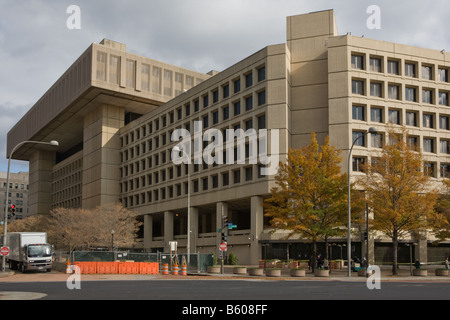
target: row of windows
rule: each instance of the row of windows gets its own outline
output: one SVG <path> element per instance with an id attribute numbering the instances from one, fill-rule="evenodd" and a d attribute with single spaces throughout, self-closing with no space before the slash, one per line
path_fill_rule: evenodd
<path id="1" fill-rule="evenodd" d="M 158 131 L 168 125 L 173 124 L 177 121 L 181 121 L 196 112 L 220 102 L 231 97 L 231 92 L 230 85 L 234 94 L 238 94 L 243 90 L 241 87 L 241 80 L 244 83 L 245 89 L 250 88 L 254 85 L 254 77 L 260 83 L 266 79 L 266 75 L 265 66 L 261 66 L 248 72 L 211 90 L 207 93 L 195 98 L 174 110 L 162 115 L 137 129 L 124 136 L 122 140 L 122 146 L 134 142 L 135 140 Z M 212 113 L 211 118 L 215 121 L 220 121 L 218 116 L 222 115 L 222 120 L 226 120 L 232 116 L 239 116 L 244 110 L 248 111 L 252 109 L 256 106 L 260 106 L 266 104 L 266 91 L 264 87 L 254 92 L 250 93 L 218 109 Z"/>
<path id="2" fill-rule="evenodd" d="M 431 177 L 436 178 L 450 178 L 450 163 L 440 163 L 439 165 L 435 162 L 425 162 L 423 167 L 426 174 Z M 364 166 L 368 160 L 366 157 L 355 156 L 352 160 L 352 171 L 357 172 L 364 172 Z M 372 166 L 378 158 L 372 158 Z M 436 169 L 439 168 L 439 171 Z"/>
<path id="3" fill-rule="evenodd" d="M 363 54 L 353 53 L 351 56 L 351 65 L 353 69 L 362 70 L 368 70 L 377 73 L 386 73 L 390 75 L 396 75 L 415 78 L 419 78 L 426 80 L 433 80 L 441 82 L 449 82 L 448 73 L 449 68 L 447 67 L 424 63 L 420 63 L 416 61 L 404 61 L 403 65 L 401 60 L 392 58 L 387 58 L 371 55 L 367 56 Z M 368 66 L 367 63 L 367 58 L 368 60 Z"/>
<path id="4" fill-rule="evenodd" d="M 370 81 L 369 86 L 369 93 L 371 97 L 386 98 L 396 100 L 402 100 L 413 102 L 420 102 L 428 104 L 437 104 L 443 106 L 449 106 L 449 92 L 444 90 L 437 90 L 430 88 L 422 88 L 421 93 L 421 99 L 419 96 L 419 87 L 399 84 L 389 83 L 386 88 L 384 82 L 374 81 Z M 359 95 L 366 95 L 366 79 L 352 79 L 352 93 Z M 387 95 L 385 92 L 387 89 Z"/>
<path id="5" fill-rule="evenodd" d="M 442 138 L 438 139 L 434 137 L 423 137 L 422 148 L 423 152 L 432 153 L 438 153 L 446 155 L 450 155 L 450 139 L 444 139 Z M 383 148 L 385 141 L 385 133 L 372 133 L 368 139 L 363 131 L 354 130 L 352 133 L 352 141 L 356 141 L 355 144 L 357 146 L 364 147 L 368 146 L 367 140 L 371 140 L 371 147 L 376 148 Z M 407 143 L 409 147 L 413 150 L 419 150 L 420 148 L 419 141 L 420 137 L 411 135 L 407 137 Z M 439 146 L 439 149 L 436 147 Z"/>
<path id="6" fill-rule="evenodd" d="M 253 166 L 248 166 L 230 171 L 226 171 L 222 173 L 191 180 L 191 193 L 195 194 L 201 191 L 207 191 L 229 186 L 243 183 L 266 177 L 260 174 L 262 166 L 260 165 Z M 122 199 L 123 207 L 130 207 L 164 200 L 187 195 L 189 191 L 188 181 L 185 182 L 144 192 L 134 195 L 127 196 Z M 147 185 L 151 185 L 152 175 L 149 174 L 121 184 L 121 192 L 126 192 L 130 187 L 130 185 L 135 184 L 134 189 L 138 189 L 146 186 Z M 257 169 L 257 173 L 253 172 Z"/>
<path id="7" fill-rule="evenodd" d="M 399 125 L 403 125 L 415 127 L 420 127 L 425 128 L 446 130 L 450 130 L 450 115 L 432 113 L 423 111 L 406 110 L 404 114 L 402 109 L 388 108 L 387 110 L 387 114 L 385 114 L 385 108 L 377 106 L 370 106 L 370 118 L 368 115 L 368 107 L 365 105 L 358 105 L 354 104 L 352 107 L 352 120 L 369 121 L 376 123 L 386 123 L 386 122 Z M 419 121 L 420 117 L 422 113 L 422 122 Z"/>
<path id="8" fill-rule="evenodd" d="M 24 190 L 26 185 L 26 189 L 29 190 L 29 186 L 28 184 L 24 185 L 26 184 L 13 183 L 9 183 L 9 189 L 19 189 Z M 5 190 L 7 185 L 5 181 L 3 184 L 3 188 L 5 188 Z"/>

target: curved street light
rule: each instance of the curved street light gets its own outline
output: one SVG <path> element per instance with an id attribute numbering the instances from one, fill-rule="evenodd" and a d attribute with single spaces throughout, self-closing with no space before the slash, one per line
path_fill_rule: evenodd
<path id="1" fill-rule="evenodd" d="M 14 147 L 11 152 L 8 158 L 8 166 L 7 173 L 6 188 L 5 211 L 4 215 L 3 246 L 7 246 L 7 228 L 8 212 L 9 190 L 10 167 L 10 165 L 11 159 L 14 152 L 21 146 L 27 143 L 41 144 L 53 146 L 59 146 L 59 142 L 55 140 L 52 140 L 48 142 L 34 141 L 25 141 L 21 142 Z M 2 272 L 5 272 L 6 264 L 6 256 L 3 256 L 2 261 Z"/>
<path id="2" fill-rule="evenodd" d="M 368 134 L 374 134 L 378 133 L 378 129 L 374 127 L 370 127 L 368 131 L 365 132 L 354 140 L 349 152 L 348 159 L 348 221 L 347 244 L 347 261 L 348 277 L 351 277 L 351 186 L 350 182 L 351 176 L 351 156 L 353 148 L 358 140 L 363 138 Z"/>

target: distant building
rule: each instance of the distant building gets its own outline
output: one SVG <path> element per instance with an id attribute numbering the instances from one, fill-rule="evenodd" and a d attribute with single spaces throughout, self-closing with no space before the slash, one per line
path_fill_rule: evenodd
<path id="1" fill-rule="evenodd" d="M 8 223 L 9 222 L 16 219 L 21 219 L 25 218 L 29 216 L 28 205 L 29 181 L 29 176 L 28 172 L 21 172 L 17 173 L 10 173 L 9 186 L 9 195 L 8 206 L 12 205 L 16 205 L 15 216 L 9 215 Z M 0 172 L 0 201 L 2 210 L 0 214 L 0 221 L 4 221 L 4 216 L 6 201 L 6 190 L 7 172 Z"/>
<path id="2" fill-rule="evenodd" d="M 283 229 L 272 232 L 264 213 L 263 202 L 275 184 L 273 175 L 261 175 L 266 163 L 253 163 L 248 160 L 256 153 L 249 141 L 245 141 L 243 165 L 236 160 L 231 164 L 174 164 L 171 151 L 177 143 L 170 140 L 176 129 L 184 129 L 192 133 L 197 129 L 201 135 L 209 129 L 228 130 L 278 130 L 279 138 L 267 152 L 285 160 L 289 148 L 301 148 L 309 143 L 311 131 L 315 131 L 320 142 L 329 134 L 331 144 L 343 151 L 342 171 L 347 171 L 347 155 L 354 139 L 375 125 L 380 133 L 362 138 L 351 154 L 353 176 L 360 174 L 362 164 L 370 161 L 388 140 L 385 125 L 406 126 L 411 134 L 408 144 L 422 148 L 426 164 L 424 169 L 437 182 L 450 176 L 450 124 L 449 85 L 450 53 L 353 36 L 338 34 L 333 10 L 287 17 L 287 42 L 265 47 L 221 72 L 198 73 L 127 52 L 125 45 L 105 39 L 99 44 L 92 44 L 15 126 L 8 134 L 8 151 L 24 140 L 59 141 L 59 148 L 28 144 L 16 150 L 14 158 L 30 161 L 30 214 L 45 213 L 58 206 L 91 208 L 118 200 L 144 221 L 143 247 L 148 250 L 168 250 L 169 241 L 177 240 L 179 252 L 186 252 L 189 231 L 191 252 L 217 252 L 225 219 L 237 227 L 228 231 L 228 250 L 237 254 L 240 263 L 256 263 L 263 257 L 307 259 L 311 251 L 309 242 L 298 238 L 287 239 Z M 410 235 L 404 241 L 418 243 L 414 255 L 422 261 L 434 261 L 449 245 L 431 246 L 432 239 L 423 239 Z M 390 239 L 370 239 L 370 261 L 389 261 Z M 358 234 L 352 240 L 352 256 L 361 257 L 365 245 Z M 337 258 L 346 244 L 345 238 L 328 239 L 334 245 L 333 258 Z M 409 248 L 401 246 L 399 261 L 409 261 Z M 191 152 L 206 148 L 204 142 L 196 143 L 194 137 Z M 191 214 L 188 220 L 188 190 L 191 194 Z M 318 246 L 324 251 L 324 242 Z"/>

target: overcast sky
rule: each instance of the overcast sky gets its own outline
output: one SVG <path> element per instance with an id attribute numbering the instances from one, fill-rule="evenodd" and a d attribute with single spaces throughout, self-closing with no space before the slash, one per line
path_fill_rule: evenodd
<path id="1" fill-rule="evenodd" d="M 7 171 L 6 148 L 6 134 L 12 127 L 83 52 L 93 42 L 97 43 L 106 38 L 125 43 L 128 51 L 172 64 L 202 72 L 224 69 L 268 45 L 286 42 L 286 16 L 334 8 L 339 34 L 350 32 L 354 35 L 441 50 L 445 48 L 450 51 L 449 25 L 450 0 L 425 1 L 421 0 L 313 0 L 107 0 L 0 0 L 0 171 Z M 371 14 L 366 12 L 369 5 L 377 5 L 381 10 L 381 30 L 370 30 L 366 23 Z M 72 15 L 67 13 L 69 5 L 77 5 L 80 9 L 81 30 L 69 30 L 65 21 Z M 28 171 L 28 162 L 12 161 L 11 172 Z"/>

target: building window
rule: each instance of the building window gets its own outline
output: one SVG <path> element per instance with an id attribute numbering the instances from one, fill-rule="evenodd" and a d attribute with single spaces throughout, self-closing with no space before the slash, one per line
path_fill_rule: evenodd
<path id="1" fill-rule="evenodd" d="M 223 116 L 223 120 L 225 120 L 229 119 L 229 106 L 225 106 L 227 107 L 223 107 L 222 112 Z"/>
<path id="2" fill-rule="evenodd" d="M 400 111 L 398 110 L 389 110 L 388 113 L 388 122 L 395 124 L 399 124 L 401 123 L 400 118 Z"/>
<path id="3" fill-rule="evenodd" d="M 354 172 L 363 172 L 363 167 L 365 163 L 365 158 L 361 157 L 353 157 L 352 162 L 352 167 Z"/>
<path id="4" fill-rule="evenodd" d="M 399 63 L 398 61 L 388 60 L 388 73 L 391 74 L 395 75 L 399 75 Z"/>
<path id="5" fill-rule="evenodd" d="M 203 108 L 204 108 L 208 107 L 209 103 L 209 97 L 210 96 L 207 95 L 203 96 Z"/>
<path id="6" fill-rule="evenodd" d="M 110 59 L 109 68 L 110 66 L 109 75 L 109 82 L 118 85 L 120 81 L 120 57 L 118 56 L 110 55 Z"/>
<path id="7" fill-rule="evenodd" d="M 364 81 L 360 80 L 352 80 L 352 93 L 355 94 L 364 95 Z"/>
<path id="8" fill-rule="evenodd" d="M 252 109 L 253 105 L 253 96 L 250 96 L 245 98 L 245 107 L 246 111 L 248 111 Z"/>
<path id="9" fill-rule="evenodd" d="M 422 102 L 425 103 L 432 104 L 433 102 L 433 98 L 432 100 L 433 95 L 433 91 L 429 89 L 423 89 L 422 92 Z"/>
<path id="10" fill-rule="evenodd" d="M 406 87 L 405 90 L 405 100 L 409 101 L 416 102 L 416 89 L 411 87 Z"/>
<path id="11" fill-rule="evenodd" d="M 235 93 L 239 92 L 241 88 L 240 87 L 240 79 L 235 79 L 237 80 L 233 81 L 234 87 L 234 93 Z"/>
<path id="12" fill-rule="evenodd" d="M 370 61 L 370 70 L 374 72 L 382 72 L 382 62 L 380 58 L 372 58 L 371 56 Z"/>
<path id="13" fill-rule="evenodd" d="M 371 108 L 371 121 L 374 122 L 382 123 L 383 122 L 382 111 L 384 111 L 380 108 L 376 108 L 375 107 Z"/>
<path id="14" fill-rule="evenodd" d="M 419 141 L 418 137 L 412 136 L 408 136 L 407 139 L 407 144 L 410 150 L 417 151 L 419 150 Z"/>
<path id="15" fill-rule="evenodd" d="M 406 125 L 411 126 L 415 126 L 415 128 L 418 124 L 417 119 L 417 113 L 415 112 L 408 112 L 407 110 L 406 115 Z"/>
<path id="16" fill-rule="evenodd" d="M 253 75 L 254 74 L 250 73 L 246 75 L 245 76 L 245 82 L 246 88 L 247 88 L 253 85 Z"/>
<path id="17" fill-rule="evenodd" d="M 99 51 L 97 51 L 96 57 L 97 55 L 96 78 L 97 80 L 106 81 L 106 64 L 107 54 Z"/>
<path id="18" fill-rule="evenodd" d="M 223 98 L 227 98 L 229 95 L 229 85 L 227 84 L 223 86 Z"/>
<path id="19" fill-rule="evenodd" d="M 258 76 L 258 82 L 262 81 L 266 79 L 266 70 L 265 66 L 263 67 L 262 67 L 258 69 L 257 68 Z"/>
<path id="20" fill-rule="evenodd" d="M 405 63 L 405 76 L 412 77 L 416 77 L 416 65 L 412 63 Z"/>
<path id="21" fill-rule="evenodd" d="M 388 85 L 388 98 L 390 99 L 394 99 L 399 100 L 400 98 L 400 87 L 397 85 Z"/>
<path id="22" fill-rule="evenodd" d="M 258 93 L 258 106 L 264 105 L 266 102 L 266 91 L 264 90 L 259 92 Z"/>
<path id="23" fill-rule="evenodd" d="M 440 129 L 446 130 L 450 130 L 450 120 L 449 116 L 440 116 L 439 119 Z"/>
<path id="24" fill-rule="evenodd" d="M 251 181 L 253 178 L 253 167 L 246 167 L 245 170 L 245 177 L 246 181 Z"/>
<path id="25" fill-rule="evenodd" d="M 440 68 L 438 69 L 439 81 L 444 82 L 448 82 L 448 69 Z"/>
<path id="26" fill-rule="evenodd" d="M 365 147 L 365 137 L 363 132 L 357 131 L 353 131 L 352 134 L 352 139 L 354 143 L 355 141 L 355 146 L 358 146 Z"/>
<path id="27" fill-rule="evenodd" d="M 352 54 L 351 59 L 352 68 L 355 69 L 363 70 L 364 69 L 363 60 L 363 56 L 359 55 L 353 55 Z"/>
<path id="28" fill-rule="evenodd" d="M 445 154 L 450 154 L 450 144 L 448 140 L 440 140 L 440 153 Z"/>
<path id="29" fill-rule="evenodd" d="M 240 183 L 240 169 L 233 171 L 233 174 L 234 184 Z"/>
<path id="30" fill-rule="evenodd" d="M 235 116 L 239 115 L 241 111 L 240 108 L 240 101 L 236 102 L 235 102 L 233 106 L 234 106 L 234 116 Z"/>
<path id="31" fill-rule="evenodd" d="M 383 146 L 383 134 L 379 133 L 374 133 L 376 134 L 371 134 L 371 146 L 374 148 L 382 148 Z"/>
<path id="32" fill-rule="evenodd" d="M 198 112 L 200 107 L 199 108 L 200 104 L 198 99 L 194 101 L 194 111 L 197 112 Z"/>
<path id="33" fill-rule="evenodd" d="M 375 83 L 371 82 L 370 85 L 370 95 L 376 97 L 382 97 L 382 84 L 380 83 Z"/>
<path id="34" fill-rule="evenodd" d="M 426 162 L 425 164 L 424 162 L 424 174 L 430 177 L 435 177 L 435 163 Z"/>
<path id="35" fill-rule="evenodd" d="M 450 165 L 446 163 L 440 165 L 440 174 L 441 178 L 450 178 Z"/>
<path id="36" fill-rule="evenodd" d="M 173 72 L 169 70 L 164 70 L 164 95 L 167 96 L 171 97 L 173 95 L 172 90 L 172 84 Z"/>
<path id="37" fill-rule="evenodd" d="M 439 92 L 439 105 L 448 106 L 448 93 L 446 92 Z"/>
<path id="38" fill-rule="evenodd" d="M 212 93 L 213 99 L 213 103 L 215 103 L 219 101 L 219 93 L 218 89 L 214 90 Z"/>
<path id="39" fill-rule="evenodd" d="M 422 66 L 422 78 L 428 80 L 432 80 L 432 67 L 430 66 Z"/>
<path id="40" fill-rule="evenodd" d="M 432 138 L 424 138 L 423 141 L 423 150 L 424 152 L 433 153 L 435 152 L 434 143 L 434 139 Z"/>
<path id="41" fill-rule="evenodd" d="M 213 124 L 217 124 L 219 121 L 219 111 L 215 111 L 215 113 L 214 111 L 212 115 L 213 117 Z"/>
<path id="42" fill-rule="evenodd" d="M 258 122 L 258 128 L 259 130 L 264 129 L 266 129 L 266 115 L 264 114 L 265 115 L 258 116 L 257 120 Z"/>
<path id="43" fill-rule="evenodd" d="M 362 106 L 353 105 L 352 108 L 352 118 L 353 120 L 357 120 L 364 121 L 365 119 L 365 108 L 366 107 Z"/>
<path id="44" fill-rule="evenodd" d="M 434 118 L 433 114 L 425 114 L 424 112 L 423 117 L 423 127 L 426 128 L 434 128 Z"/>
<path id="45" fill-rule="evenodd" d="M 222 186 L 228 186 L 229 184 L 229 174 L 228 172 L 224 172 L 223 174 L 222 172 Z"/>

